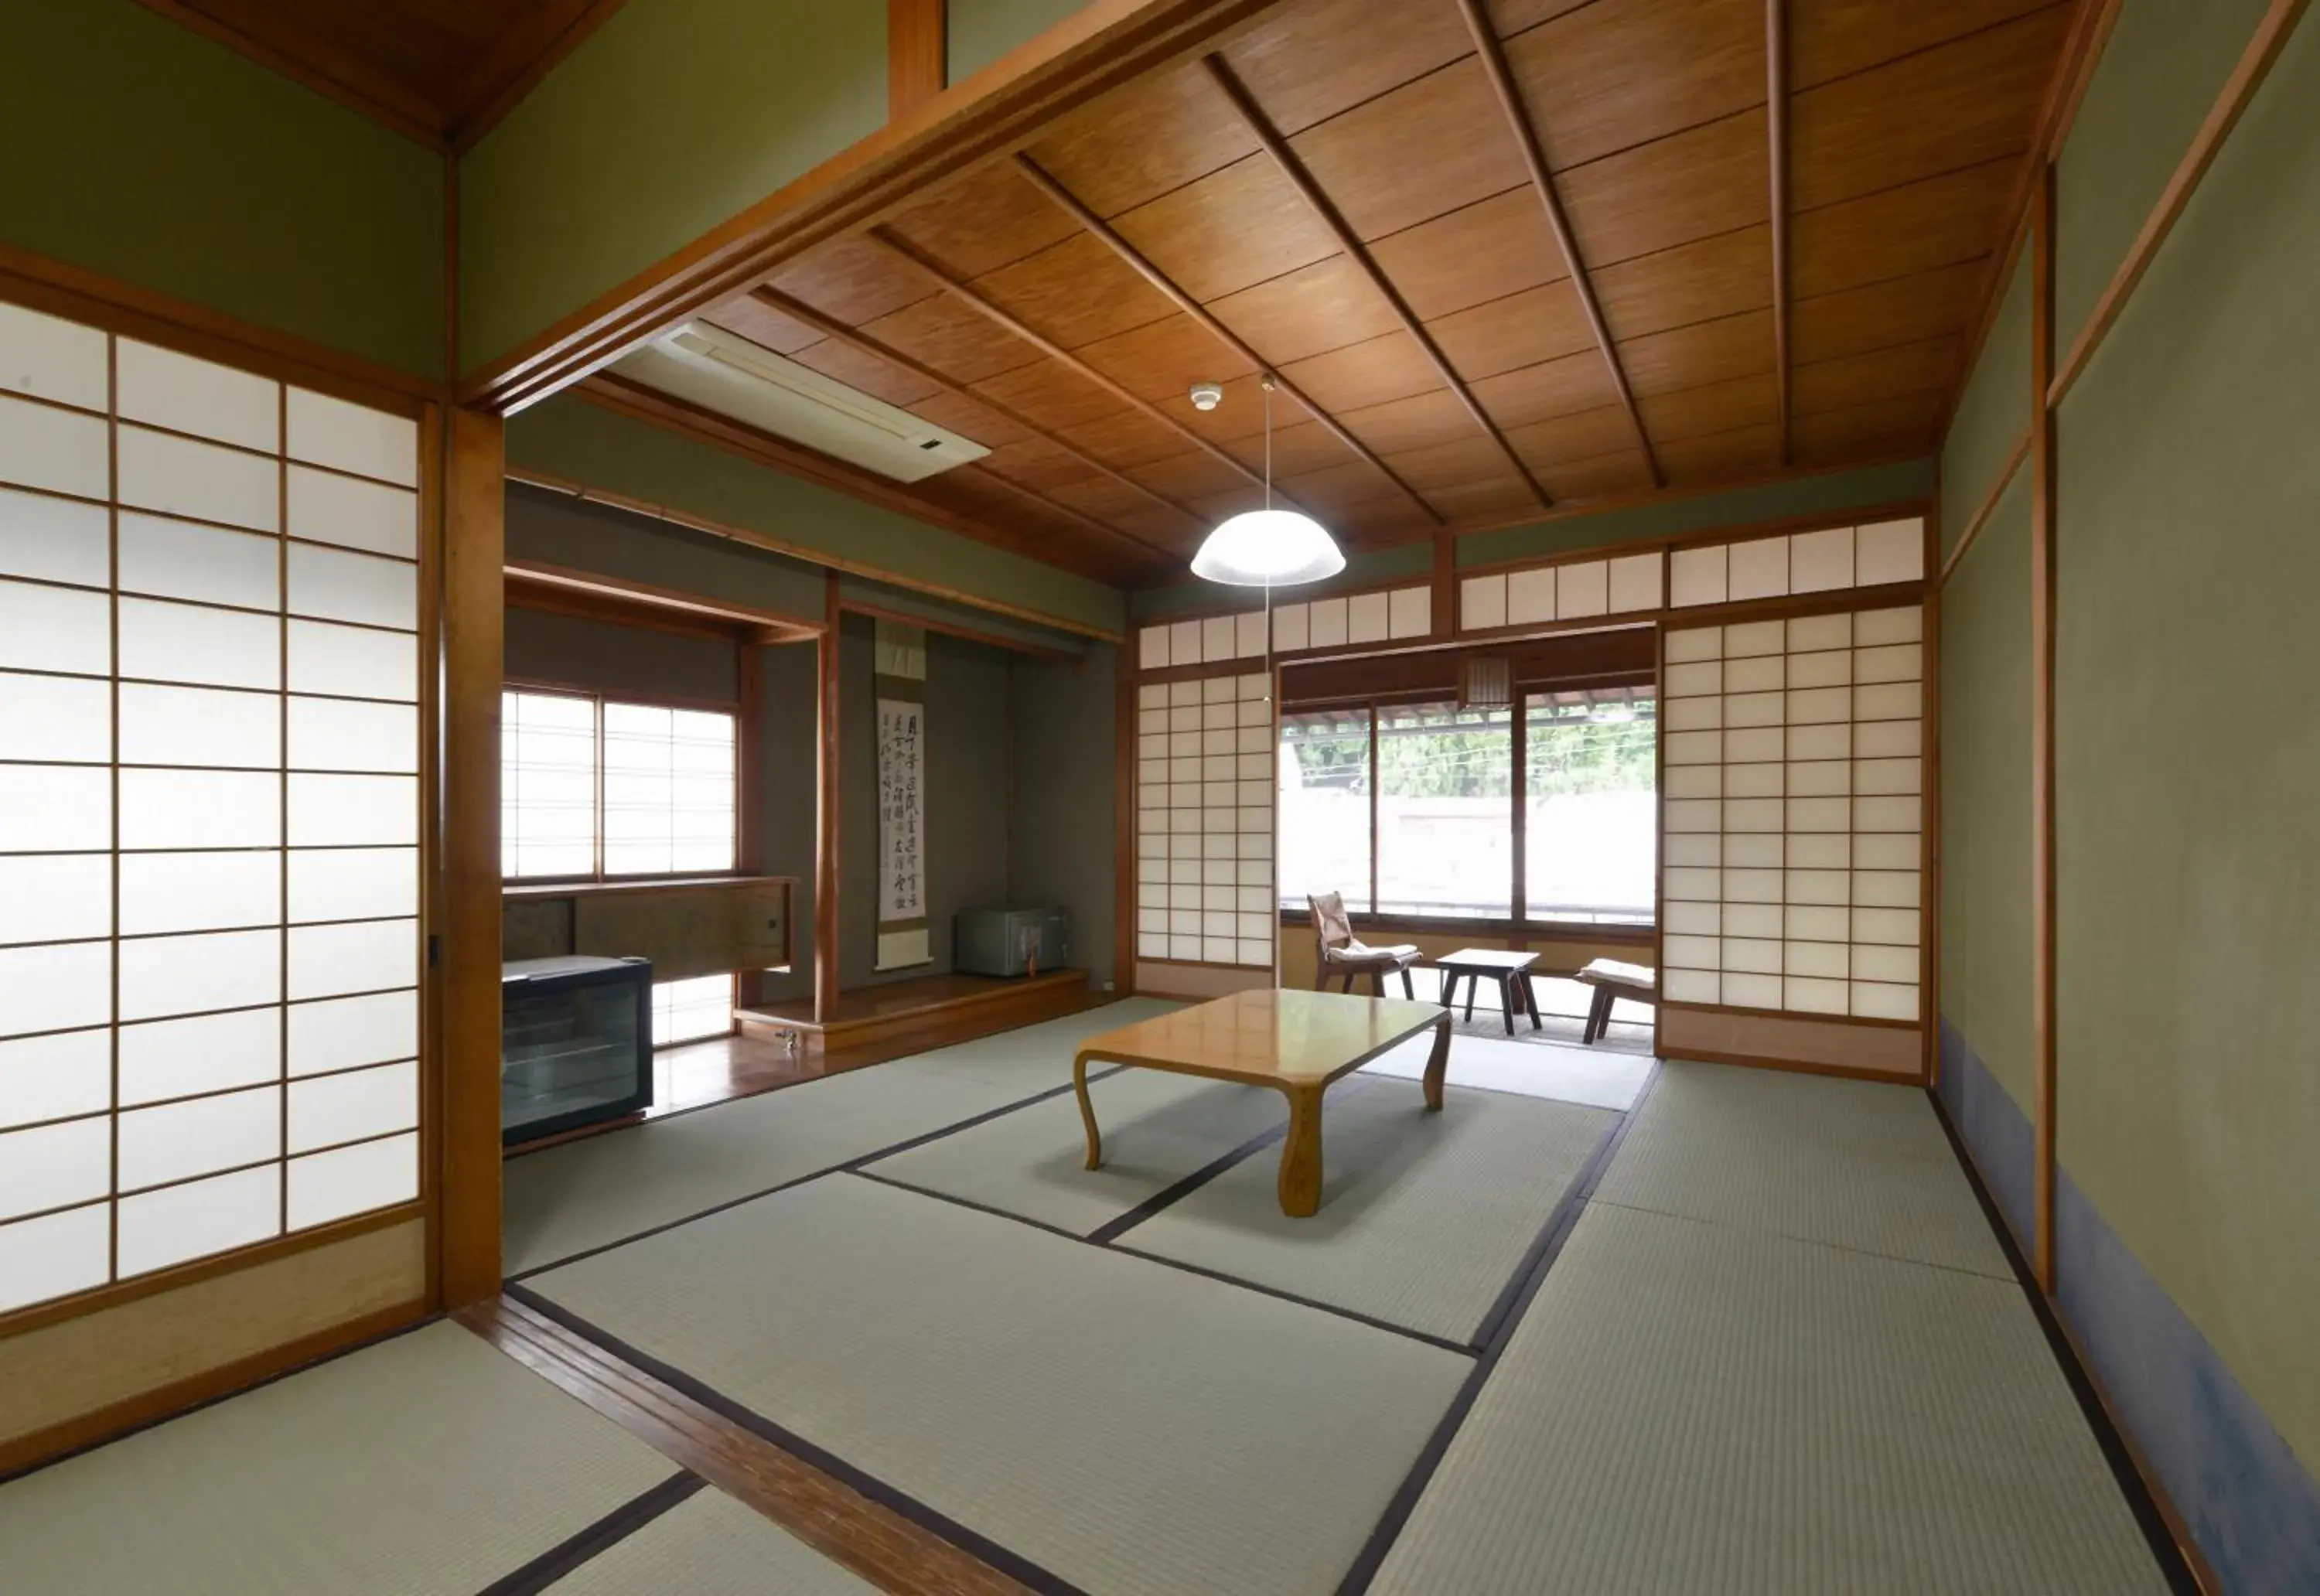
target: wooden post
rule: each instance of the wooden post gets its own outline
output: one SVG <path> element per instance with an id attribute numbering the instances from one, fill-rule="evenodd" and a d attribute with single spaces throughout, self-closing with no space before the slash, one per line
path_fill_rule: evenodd
<path id="1" fill-rule="evenodd" d="M 1128 640 L 1115 648 L 1115 748 L 1114 832 L 1115 836 L 1113 981 L 1115 994 L 1125 997 L 1134 992 L 1138 927 L 1137 807 L 1139 703 L 1134 626 L 1128 627 Z"/>
<path id="2" fill-rule="evenodd" d="M 888 0 L 888 122 L 897 121 L 941 92 L 947 83 L 947 0 Z"/>
<path id="3" fill-rule="evenodd" d="M 824 630 L 817 643 L 817 854 L 816 857 L 813 1001 L 817 1023 L 826 1023 L 836 1017 L 838 1003 L 840 898 L 838 850 L 840 841 L 839 799 L 841 630 L 840 576 L 836 569 L 826 571 Z"/>
<path id="4" fill-rule="evenodd" d="M 2054 190 L 2052 162 L 2040 169 L 2033 204 L 2032 451 L 2031 601 L 2032 604 L 2032 888 L 2034 1036 L 2036 1073 L 2034 1158 L 2035 1191 L 2034 1265 L 2039 1286 L 2051 1296 L 2055 1288 L 2054 1226 L 2056 1076 L 2054 748 L 2055 497 L 2053 413 L 2050 403 L 2055 358 L 2053 318 Z"/>
<path id="5" fill-rule="evenodd" d="M 763 823 L 764 786 L 763 782 L 764 743 L 761 697 L 764 644 L 744 640 L 737 646 L 737 708 L 736 716 L 737 801 L 736 866 L 743 874 L 761 874 L 764 869 Z M 760 973 L 754 969 L 737 972 L 733 997 L 737 1007 L 753 1006 L 761 1000 Z"/>
<path id="6" fill-rule="evenodd" d="M 439 1067 L 442 1075 L 438 1267 L 441 1303 L 453 1309 L 497 1295 L 501 1283 L 501 1009 L 500 712 L 503 672 L 504 425 L 499 417 L 456 409 L 448 413 L 442 492 L 444 539 L 441 633 L 440 897 L 431 942 L 440 1001 Z"/>

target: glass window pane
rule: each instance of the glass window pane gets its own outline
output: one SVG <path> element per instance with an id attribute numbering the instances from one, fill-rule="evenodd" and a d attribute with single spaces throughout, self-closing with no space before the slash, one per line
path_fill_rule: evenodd
<path id="1" fill-rule="evenodd" d="M 1511 714 L 1508 710 L 1463 710 L 1445 703 L 1384 707 L 1379 712 L 1378 912 L 1387 914 L 1502 918 L 1511 913 Z"/>
<path id="2" fill-rule="evenodd" d="M 1656 841 L 1655 785 L 1656 704 L 1646 690 L 1600 689 L 1527 696 L 1526 729 L 1526 909 L 1530 920 L 1650 924 L 1655 893 Z"/>
<path id="3" fill-rule="evenodd" d="M 594 702 L 565 695 L 508 692 L 503 697 L 503 869 L 506 877 L 586 875 L 594 872 L 596 728 Z"/>
<path id="4" fill-rule="evenodd" d="M 1280 901 L 1284 908 L 1304 910 L 1310 896 L 1337 891 L 1354 913 L 1367 912 L 1370 902 L 1370 821 L 1369 711 L 1355 709 L 1286 713 L 1282 716 L 1279 760 Z"/>
<path id="5" fill-rule="evenodd" d="M 279 1234 L 282 1179 L 277 1166 L 267 1165 L 121 1200 L 118 1208 L 118 1275 L 125 1278 L 250 1245 Z"/>
<path id="6" fill-rule="evenodd" d="M 288 1165 L 289 1224 L 292 1230 L 302 1229 L 357 1214 L 418 1198 L 418 1136 L 407 1134 L 294 1159 Z"/>
<path id="7" fill-rule="evenodd" d="M 121 760 L 128 765 L 166 765 L 274 770 L 281 767 L 281 700 L 270 693 L 129 683 L 120 686 Z"/>
<path id="8" fill-rule="evenodd" d="M 122 1106 L 232 1090 L 277 1080 L 281 1075 L 282 1011 L 270 1006 L 231 1012 L 122 1026 L 120 1036 L 120 1091 Z"/>

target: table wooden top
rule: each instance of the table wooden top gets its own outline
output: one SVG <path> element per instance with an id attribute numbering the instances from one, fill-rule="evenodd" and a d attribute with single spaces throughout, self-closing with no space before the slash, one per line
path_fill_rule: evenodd
<path id="1" fill-rule="evenodd" d="M 1280 989 L 1246 991 L 1098 1035 L 1086 1040 L 1078 1051 L 1082 1058 L 1123 1063 L 1250 1084 L 1285 1086 L 1324 1085 L 1441 1021 L 1448 1011 L 1437 1004 L 1349 994 Z"/>
<path id="2" fill-rule="evenodd" d="M 1472 969 L 1486 972 L 1512 971 L 1527 968 L 1542 956 L 1536 952 L 1467 948 L 1437 957 L 1431 962 L 1441 969 Z"/>

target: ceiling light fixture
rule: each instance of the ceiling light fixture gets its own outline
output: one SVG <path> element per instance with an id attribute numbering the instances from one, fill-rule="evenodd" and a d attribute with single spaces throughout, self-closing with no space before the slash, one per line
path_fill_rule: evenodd
<path id="1" fill-rule="evenodd" d="M 1265 399 L 1265 503 L 1264 509 L 1239 512 L 1211 530 L 1191 563 L 1194 576 L 1224 585 L 1271 587 L 1312 582 L 1343 571 L 1346 560 L 1328 531 L 1316 520 L 1298 511 L 1273 508 L 1271 396 L 1276 385 L 1269 373 L 1260 378 Z"/>

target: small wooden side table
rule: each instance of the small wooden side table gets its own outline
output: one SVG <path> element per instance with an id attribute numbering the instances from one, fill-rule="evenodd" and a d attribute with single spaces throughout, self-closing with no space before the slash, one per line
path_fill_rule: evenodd
<path id="1" fill-rule="evenodd" d="M 1534 1030 L 1543 1029 L 1528 975 L 1540 956 L 1536 953 L 1467 948 L 1437 958 L 1432 962 L 1445 973 L 1443 998 L 1445 1008 L 1455 1002 L 1457 980 L 1463 975 L 1467 983 L 1464 1019 L 1471 1021 L 1479 979 L 1492 979 L 1500 988 L 1502 1011 L 1508 1034 L 1513 1035 L 1517 1012 L 1527 1014 Z"/>

